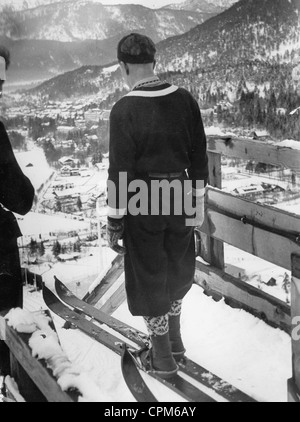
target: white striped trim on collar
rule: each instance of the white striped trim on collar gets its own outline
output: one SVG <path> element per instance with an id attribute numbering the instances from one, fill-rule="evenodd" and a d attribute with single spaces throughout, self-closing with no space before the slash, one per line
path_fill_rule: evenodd
<path id="1" fill-rule="evenodd" d="M 159 97 L 166 96 L 177 91 L 179 87 L 175 86 L 169 86 L 171 87 L 162 90 L 154 91 L 150 91 L 138 90 L 129 92 L 126 96 L 135 97 Z"/>

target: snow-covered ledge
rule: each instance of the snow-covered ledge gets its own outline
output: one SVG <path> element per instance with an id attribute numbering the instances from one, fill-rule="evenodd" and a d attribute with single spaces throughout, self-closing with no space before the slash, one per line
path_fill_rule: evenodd
<path id="1" fill-rule="evenodd" d="M 56 332 L 50 327 L 51 319 L 43 312 L 33 313 L 17 308 L 10 311 L 5 317 L 0 317 L 0 333 L 1 339 L 5 341 L 8 346 L 13 352 L 16 358 L 47 400 L 51 402 L 59 401 L 64 402 L 71 402 L 77 400 L 81 402 L 99 402 L 104 401 L 103 395 L 99 389 L 87 375 L 79 368 L 74 366 L 62 349 Z M 74 390 L 77 393 L 71 396 L 67 393 Z M 46 362 L 46 366 L 42 362 Z"/>

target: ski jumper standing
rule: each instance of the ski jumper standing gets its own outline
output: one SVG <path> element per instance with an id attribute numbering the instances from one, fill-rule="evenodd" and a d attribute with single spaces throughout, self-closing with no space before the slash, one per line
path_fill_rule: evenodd
<path id="1" fill-rule="evenodd" d="M 108 201 L 109 207 L 107 231 L 110 247 L 118 253 L 125 255 L 125 282 L 129 308 L 133 315 L 144 317 L 151 338 L 152 348 L 141 357 L 148 362 L 152 370 L 166 377 L 174 375 L 178 369 L 176 361 L 184 356 L 185 351 L 180 332 L 180 320 L 182 301 L 191 288 L 194 280 L 195 266 L 195 250 L 194 227 L 187 225 L 187 216 L 185 212 L 177 214 L 173 194 L 168 198 L 170 213 L 164 213 L 163 203 L 167 202 L 162 189 L 157 212 L 153 212 L 153 198 L 149 192 L 148 203 L 148 212 L 140 214 L 129 209 L 128 204 L 119 200 L 125 187 L 121 180 L 126 176 L 126 189 L 133 181 L 142 180 L 151 191 L 152 182 L 171 182 L 178 181 L 183 185 L 186 180 L 191 180 L 191 190 L 198 213 L 194 221 L 194 226 L 202 226 L 204 215 L 204 198 L 208 175 L 208 164 L 205 133 L 198 104 L 191 94 L 187 91 L 160 80 L 154 73 L 156 47 L 150 38 L 139 34 L 131 34 L 121 40 L 118 46 L 118 58 L 125 82 L 132 91 L 115 104 L 112 110 L 110 119 L 109 184 L 116 189 L 108 189 Z M 134 196 L 131 188 L 127 200 Z M 124 239 L 124 246 L 119 245 L 119 239 Z"/>
<path id="2" fill-rule="evenodd" d="M 24 215 L 29 212 L 33 202 L 34 196 L 34 190 L 30 181 L 23 173 L 18 164 L 15 157 L 6 131 L 2 122 L 0 122 L 0 312 L 16 307 L 23 307 L 23 287 L 17 239 L 21 234 L 17 221 L 13 213 Z M 0 46 L 0 99 L 2 96 L 2 91 L 4 83 L 6 79 L 6 71 L 9 65 L 9 52 L 4 48 Z M 6 348 L 0 341 L 0 373 L 8 354 Z"/>

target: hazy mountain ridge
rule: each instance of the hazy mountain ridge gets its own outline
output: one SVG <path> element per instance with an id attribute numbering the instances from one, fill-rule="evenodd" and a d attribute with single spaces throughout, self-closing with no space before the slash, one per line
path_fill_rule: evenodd
<path id="1" fill-rule="evenodd" d="M 116 91 L 121 91 L 124 89 L 120 70 L 115 62 L 110 65 L 106 66 L 82 66 L 81 68 L 65 73 L 43 83 L 39 86 L 26 92 L 25 96 L 31 95 L 41 97 L 46 97 L 53 100 L 62 100 L 66 98 L 77 98 L 95 96 L 101 102 Z"/>
<path id="2" fill-rule="evenodd" d="M 12 64 L 8 72 L 8 82 L 13 81 L 32 81 L 44 79 L 49 79 L 63 73 L 80 67 L 87 63 L 93 65 L 109 63 L 116 59 L 116 47 L 119 37 L 115 37 L 101 41 L 87 41 L 67 43 L 63 43 L 55 41 L 39 40 L 12 40 L 4 37 L 0 37 L 0 43 L 6 45 L 10 50 L 12 54 Z"/>

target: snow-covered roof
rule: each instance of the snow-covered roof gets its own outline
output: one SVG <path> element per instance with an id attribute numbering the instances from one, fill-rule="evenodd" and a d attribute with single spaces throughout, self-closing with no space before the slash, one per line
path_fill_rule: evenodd
<path id="1" fill-rule="evenodd" d="M 72 162 L 74 163 L 78 162 L 78 159 L 75 159 L 71 157 L 61 157 L 63 158 L 59 159 L 59 162 L 62 164 L 64 164 L 68 162 Z"/>
<path id="2" fill-rule="evenodd" d="M 75 127 L 71 126 L 58 126 L 57 129 L 57 131 L 62 132 L 66 133 L 65 132 L 69 133 L 68 132 L 73 130 L 76 129 Z"/>
<path id="3" fill-rule="evenodd" d="M 62 254 L 58 255 L 58 258 L 62 260 L 70 260 L 75 259 L 80 257 L 80 254 L 74 253 L 72 254 Z"/>
<path id="4" fill-rule="evenodd" d="M 264 191 L 263 187 L 260 185 L 250 185 L 252 186 L 247 186 L 236 188 L 237 193 L 242 195 L 246 194 L 262 192 Z"/>

